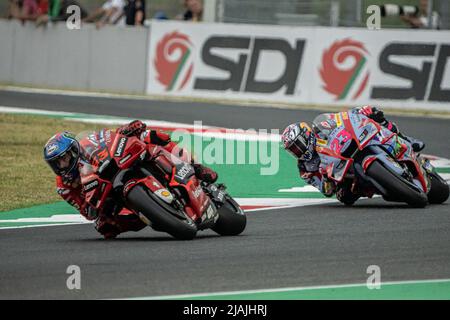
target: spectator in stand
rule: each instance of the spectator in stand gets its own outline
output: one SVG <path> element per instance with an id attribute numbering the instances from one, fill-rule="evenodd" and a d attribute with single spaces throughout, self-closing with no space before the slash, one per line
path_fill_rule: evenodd
<path id="1" fill-rule="evenodd" d="M 158 11 L 154 14 L 153 19 L 158 20 L 169 20 L 169 19 L 167 15 L 164 11 Z"/>
<path id="2" fill-rule="evenodd" d="M 186 10 L 183 16 L 183 20 L 188 21 L 198 22 L 202 20 L 203 12 L 203 5 L 201 1 L 202 0 L 186 0 L 185 2 Z"/>
<path id="3" fill-rule="evenodd" d="M 39 16 L 47 14 L 48 10 L 48 0 L 10 0 L 9 3 L 8 15 L 8 19 L 12 19 L 10 18 L 21 20 L 23 24 L 25 21 L 32 20 L 32 21 L 36 20 Z"/>
<path id="4" fill-rule="evenodd" d="M 126 0 L 126 3 L 121 16 L 118 18 L 123 18 L 121 17 L 125 16 L 125 21 L 126 25 L 131 26 L 144 26 L 144 24 L 146 17 L 146 9 L 145 0 Z"/>
<path id="5" fill-rule="evenodd" d="M 418 16 L 407 15 L 401 16 L 402 21 L 410 25 L 411 28 L 429 28 L 428 9 L 428 0 L 420 0 L 419 7 L 420 12 Z M 431 18 L 431 29 L 440 29 L 440 19 L 439 15 L 436 11 L 432 11 Z"/>
<path id="6" fill-rule="evenodd" d="M 82 21 L 87 23 L 92 22 L 96 22 L 97 28 L 100 28 L 106 24 L 123 24 L 123 19 L 121 19 L 126 2 L 125 0 L 107 0 L 101 7 L 97 9 L 85 19 Z"/>
<path id="7" fill-rule="evenodd" d="M 33 21 L 37 20 L 38 17 L 42 15 L 46 15 L 48 12 L 48 0 L 23 0 L 22 10 L 21 11 L 20 20 L 22 20 L 22 22 L 29 21 Z"/>
<path id="8" fill-rule="evenodd" d="M 39 16 L 36 21 L 37 26 L 45 25 L 49 22 L 54 22 L 65 21 L 72 15 L 67 12 L 68 7 L 74 5 L 79 7 L 81 11 L 81 18 L 83 19 L 87 17 L 87 11 L 80 5 L 78 1 L 74 0 L 49 0 L 48 14 Z"/>
<path id="9" fill-rule="evenodd" d="M 23 4 L 23 0 L 9 0 L 8 7 L 8 11 L 7 18 L 10 19 L 19 19 L 19 17 L 20 17 Z"/>

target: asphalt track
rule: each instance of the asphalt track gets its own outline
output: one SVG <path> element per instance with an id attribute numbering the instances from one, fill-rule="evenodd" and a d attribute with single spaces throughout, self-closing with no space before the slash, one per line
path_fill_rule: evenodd
<path id="1" fill-rule="evenodd" d="M 365 272 L 370 264 L 381 267 L 382 281 L 393 281 L 450 278 L 450 234 L 449 203 L 424 209 L 412 209 L 404 205 L 386 203 L 379 199 L 359 201 L 352 209 L 333 204 L 249 213 L 247 230 L 239 237 L 218 237 L 211 231 L 201 232 L 196 240 L 187 242 L 176 241 L 162 233 L 156 233 L 150 229 L 122 235 L 114 241 L 105 241 L 99 238 L 91 225 L 82 225 L 0 230 L 0 299 L 63 299 L 118 298 L 305 286 L 356 283 L 365 283 L 369 275 Z M 9 106 L 101 114 L 190 123 L 202 119 L 204 124 L 235 128 L 281 128 L 298 119 L 311 120 L 319 111 L 289 110 L 157 101 L 73 97 L 16 93 L 0 91 L 0 105 Z M 422 138 L 427 144 L 427 153 L 450 158 L 450 149 L 447 143 L 450 139 L 449 120 L 402 117 L 392 117 L 406 133 Z M 77 265 L 82 269 L 81 290 L 68 290 L 66 285 L 68 265 Z"/>

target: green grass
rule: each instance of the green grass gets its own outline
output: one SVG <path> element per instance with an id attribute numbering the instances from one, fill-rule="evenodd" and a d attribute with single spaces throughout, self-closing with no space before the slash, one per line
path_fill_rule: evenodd
<path id="1" fill-rule="evenodd" d="M 14 209 L 55 202 L 62 199 L 55 193 L 55 176 L 42 157 L 43 146 L 52 135 L 59 131 L 67 130 L 77 133 L 86 130 L 98 128 L 98 126 L 78 123 L 56 119 L 36 116 L 14 115 L 0 114 L 0 211 L 6 211 Z"/>

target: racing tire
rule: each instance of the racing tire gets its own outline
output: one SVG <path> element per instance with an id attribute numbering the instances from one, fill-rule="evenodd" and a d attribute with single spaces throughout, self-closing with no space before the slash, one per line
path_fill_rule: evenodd
<path id="1" fill-rule="evenodd" d="M 400 199 L 407 203 L 411 206 L 417 208 L 422 208 L 426 206 L 428 202 L 427 196 L 424 192 L 420 192 L 411 186 L 407 180 L 400 176 L 392 172 L 382 165 L 379 161 L 375 160 L 369 167 L 366 172 L 367 175 L 376 180 L 388 193 L 387 197 L 389 198 L 392 197 Z"/>
<path id="2" fill-rule="evenodd" d="M 246 226 L 246 216 L 244 212 L 235 200 L 228 196 L 223 206 L 218 209 L 218 213 L 219 217 L 215 224 L 211 229 L 220 235 L 225 236 L 233 236 L 238 235 L 243 232 Z"/>
<path id="3" fill-rule="evenodd" d="M 353 204 L 361 197 L 359 195 L 355 194 L 351 191 L 351 182 L 347 181 L 344 181 L 342 185 L 338 185 L 336 193 L 336 197 L 340 202 L 349 207 L 354 205 Z"/>
<path id="4" fill-rule="evenodd" d="M 427 195 L 429 203 L 432 204 L 440 204 L 446 201 L 449 197 L 450 189 L 449 191 L 449 186 L 445 180 L 438 174 L 434 172 L 433 172 L 429 174 L 428 175 L 431 183 L 431 187 L 430 190 Z"/>
<path id="5" fill-rule="evenodd" d="M 191 240 L 195 238 L 198 229 L 194 222 L 187 218 L 184 220 L 175 216 L 176 210 L 167 204 L 157 198 L 143 186 L 137 185 L 128 192 L 127 199 L 127 204 L 134 210 L 143 214 L 150 222 L 156 226 L 158 231 L 163 231 L 168 233 L 175 238 L 179 240 Z"/>

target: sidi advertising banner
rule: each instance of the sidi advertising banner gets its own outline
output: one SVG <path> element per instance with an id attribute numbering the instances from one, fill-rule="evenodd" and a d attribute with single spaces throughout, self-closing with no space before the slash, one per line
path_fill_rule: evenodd
<path id="1" fill-rule="evenodd" d="M 315 53 L 311 58 L 312 66 L 311 73 L 314 79 L 310 99 L 311 103 L 347 105 L 376 104 L 387 105 L 395 107 L 416 107 L 420 108 L 429 107 L 436 109 L 450 110 L 450 32 L 442 31 L 394 30 L 337 29 L 325 28 L 316 29 L 316 36 L 313 44 Z"/>
<path id="2" fill-rule="evenodd" d="M 265 26 L 222 24 L 197 24 L 178 22 L 156 22 L 152 23 L 150 43 L 147 89 L 148 94 L 158 94 L 215 98 L 260 100 L 268 102 L 280 102 L 352 106 L 366 104 L 379 104 L 383 106 L 450 110 L 450 32 L 442 31 L 394 30 L 373 30 L 342 28 Z"/>
<path id="3" fill-rule="evenodd" d="M 306 91 L 301 90 L 302 65 L 307 41 L 311 38 L 313 29 L 298 29 L 294 36 L 291 28 L 222 24 L 197 24 L 178 22 L 152 22 L 149 50 L 149 69 L 147 85 L 148 93 L 155 94 L 186 95 L 205 97 L 244 98 L 267 99 L 302 99 L 306 102 Z"/>

